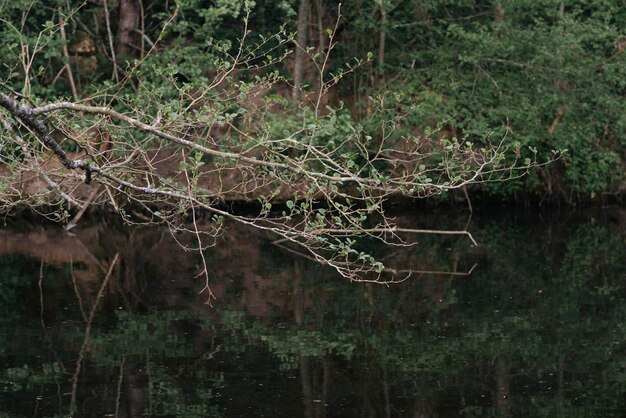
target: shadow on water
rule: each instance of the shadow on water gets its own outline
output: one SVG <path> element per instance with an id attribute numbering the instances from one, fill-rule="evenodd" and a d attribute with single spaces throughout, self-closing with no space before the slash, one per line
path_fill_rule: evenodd
<path id="1" fill-rule="evenodd" d="M 102 416 L 261 417 L 421 417 L 605 417 L 623 415 L 626 407 L 626 305 L 623 298 L 626 281 L 626 214 L 621 208 L 593 213 L 509 213 L 503 210 L 474 217 L 470 229 L 482 246 L 471 249 L 463 240 L 425 237 L 413 248 L 395 249 L 384 256 L 395 263 L 430 270 L 464 271 L 476 261 L 480 264 L 471 276 L 422 275 L 390 287 L 341 281 L 332 272 L 301 258 L 293 257 L 254 232 L 233 227 L 218 245 L 206 251 L 217 301 L 207 307 L 201 279 L 193 279 L 199 268 L 199 256 L 183 251 L 167 230 L 123 227 L 104 223 L 82 226 L 73 237 L 56 228 L 6 228 L 0 231 L 0 417 Z M 402 223 L 439 228 L 462 228 L 464 220 L 441 214 L 434 218 L 399 213 Z"/>

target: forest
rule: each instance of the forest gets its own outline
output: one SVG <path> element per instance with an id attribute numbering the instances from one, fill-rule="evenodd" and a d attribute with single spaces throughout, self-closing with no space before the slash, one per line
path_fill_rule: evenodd
<path id="1" fill-rule="evenodd" d="M 431 129 L 443 136 L 485 145 L 505 139 L 507 146 L 528 155 L 550 155 L 553 150 L 568 150 L 556 163 L 536 169 L 520 180 L 479 187 L 470 190 L 505 197 L 539 195 L 571 202 L 624 192 L 625 83 L 626 11 L 621 1 L 545 1 L 349 0 L 342 2 L 318 0 L 286 1 L 191 0 L 169 1 L 129 0 L 58 1 L 3 2 L 0 11 L 3 20 L 0 75 L 4 93 L 19 92 L 38 104 L 68 99 L 82 103 L 109 103 L 122 112 L 126 107 L 155 106 L 163 114 L 185 111 L 176 100 L 205 88 L 237 54 L 245 30 L 248 43 L 239 52 L 239 66 L 213 89 L 225 96 L 211 118 L 233 121 L 238 128 L 249 128 L 239 106 L 254 98 L 254 90 L 264 89 L 263 98 L 275 93 L 283 99 L 266 108 L 270 114 L 254 114 L 257 123 L 268 123 L 271 138 L 302 124 L 305 110 L 328 114 L 328 104 L 337 118 L 335 137 L 358 129 L 399 142 L 410 136 L 427 136 Z M 225 97 L 235 83 L 240 94 L 253 91 L 250 98 Z M 127 98 L 147 91 L 154 93 L 152 98 Z M 389 125 L 386 134 L 380 131 L 381 122 Z"/>
<path id="2" fill-rule="evenodd" d="M 388 244 L 425 231 L 394 223 L 384 212 L 391 202 L 428 198 L 440 202 L 457 202 L 472 209 L 472 200 L 567 203 L 620 201 L 625 185 L 626 10 L 621 1 L 448 1 L 350 0 L 342 3 L 322 0 L 281 1 L 193 0 L 167 1 L 129 0 L 3 2 L 0 8 L 2 26 L 0 103 L 2 122 L 0 133 L 0 209 L 7 214 L 28 208 L 73 228 L 86 211 L 113 212 L 128 223 L 167 224 L 171 229 L 195 233 L 199 250 L 211 244 L 227 220 L 265 230 L 287 245 L 353 279 L 385 271 L 387 267 L 362 247 L 358 238 L 378 240 Z M 199 226 L 206 213 L 210 222 Z M 470 236 L 467 231 L 447 231 Z"/>

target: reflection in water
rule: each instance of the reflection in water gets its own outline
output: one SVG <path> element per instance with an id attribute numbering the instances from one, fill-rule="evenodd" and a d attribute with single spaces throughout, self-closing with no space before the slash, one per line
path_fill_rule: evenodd
<path id="1" fill-rule="evenodd" d="M 168 232 L 157 229 L 129 229 L 103 224 L 83 226 L 74 237 L 55 229 L 3 229 L 0 236 L 0 417 L 91 416 L 135 417 L 139 416 L 228 417 L 247 416 L 363 417 L 542 416 L 617 416 L 625 410 L 626 306 L 623 299 L 626 274 L 625 212 L 617 210 L 599 214 L 537 215 L 501 218 L 485 215 L 474 219 L 471 229 L 483 247 L 471 249 L 457 239 L 425 238 L 419 245 L 383 255 L 396 262 L 426 270 L 461 271 L 479 261 L 471 277 L 444 275 L 417 277 L 392 287 L 348 283 L 307 260 L 292 257 L 246 230 L 232 228 L 222 242 L 205 253 L 212 270 L 213 307 L 206 306 L 201 280 L 193 280 L 199 268 L 198 256 L 182 251 Z"/>

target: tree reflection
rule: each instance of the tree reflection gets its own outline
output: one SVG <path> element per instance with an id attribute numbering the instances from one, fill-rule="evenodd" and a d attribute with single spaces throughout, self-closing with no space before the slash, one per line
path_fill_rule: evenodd
<path id="1" fill-rule="evenodd" d="M 116 416 L 258 416 L 281 413 L 286 416 L 436 417 L 441 416 L 611 416 L 623 409 L 626 308 L 623 301 L 626 270 L 624 224 L 609 215 L 603 220 L 537 223 L 478 217 L 473 228 L 484 249 L 468 261 L 453 241 L 433 240 L 394 257 L 421 261 L 438 268 L 454 253 L 459 264 L 481 262 L 471 277 L 426 276 L 390 288 L 341 282 L 320 266 L 286 254 L 245 231 L 233 231 L 228 237 L 241 245 L 221 245 L 205 253 L 213 269 L 216 306 L 207 308 L 198 292 L 204 284 L 193 280 L 198 264 L 192 255 L 179 251 L 169 235 L 153 230 L 118 230 L 96 226 L 73 238 L 37 231 L 11 234 L 19 243 L 11 243 L 5 230 L 0 265 L 0 401 L 9 416 L 45 416 L 98 414 Z M 65 244 L 65 259 L 52 243 Z"/>

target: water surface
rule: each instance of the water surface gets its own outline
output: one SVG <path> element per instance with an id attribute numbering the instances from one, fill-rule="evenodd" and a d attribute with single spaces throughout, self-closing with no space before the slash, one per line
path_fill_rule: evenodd
<path id="1" fill-rule="evenodd" d="M 206 251 L 215 300 L 207 307 L 202 278 L 195 278 L 201 262 L 197 254 L 183 251 L 166 229 L 128 228 L 107 222 L 81 224 L 73 237 L 54 226 L 44 227 L 11 221 L 0 232 L 0 417 L 106 416 L 255 417 L 623 417 L 626 406 L 626 305 L 623 298 L 626 281 L 626 211 L 612 207 L 580 212 L 519 212 L 504 207 L 492 213 L 478 213 L 468 226 L 481 245 L 473 248 L 464 238 L 421 237 L 418 246 L 386 252 L 386 261 L 405 268 L 462 273 L 479 263 L 470 276 L 455 274 L 421 274 L 393 287 L 346 282 L 331 271 L 272 245 L 266 236 L 232 226 L 222 240 Z M 463 229 L 468 219 L 462 212 L 425 215 L 418 209 L 397 215 L 399 222 L 415 227 Z"/>

